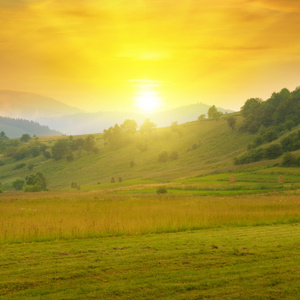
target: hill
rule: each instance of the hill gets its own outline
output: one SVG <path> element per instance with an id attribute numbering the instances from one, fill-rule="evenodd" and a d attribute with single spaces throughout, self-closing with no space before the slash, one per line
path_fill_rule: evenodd
<path id="1" fill-rule="evenodd" d="M 132 119 L 136 120 L 138 124 L 142 124 L 146 118 L 150 118 L 158 127 L 163 127 L 168 126 L 173 122 L 178 122 L 178 124 L 194 121 L 202 114 L 206 114 L 210 106 L 202 103 L 189 105 L 166 111 L 150 114 L 126 112 L 108 112 L 86 113 L 79 113 L 71 115 L 58 117 L 59 118 L 45 117 L 38 120 L 43 124 L 46 124 L 52 128 L 67 134 L 81 134 L 98 133 L 111 126 L 114 126 L 116 123 L 121 124 L 127 119 Z M 224 113 L 231 113 L 234 111 L 226 109 L 218 108 L 218 110 Z"/>
<path id="2" fill-rule="evenodd" d="M 136 131 L 137 125 L 135 121 L 129 120 L 106 130 L 102 133 L 92 135 L 53 137 L 45 137 L 25 143 L 20 141 L 10 140 L 0 138 L 0 149 L 1 175 L 0 180 L 7 189 L 11 188 L 13 181 L 38 172 L 45 174 L 50 189 L 68 189 L 73 181 L 78 185 L 98 188 L 103 186 L 110 187 L 112 182 L 125 180 L 127 185 L 142 183 L 150 183 L 185 182 L 194 178 L 216 172 L 242 172 L 247 169 L 257 169 L 271 168 L 270 174 L 259 175 L 259 181 L 257 181 L 257 171 L 255 176 L 257 183 L 265 181 L 265 186 L 272 182 L 275 188 L 284 188 L 276 185 L 278 178 L 273 177 L 282 174 L 283 166 L 288 167 L 299 166 L 300 136 L 299 109 L 295 109 L 289 112 L 283 111 L 284 117 L 273 103 L 275 98 L 276 103 L 290 101 L 298 108 L 299 102 L 299 89 L 291 93 L 284 90 L 277 94 L 275 92 L 270 99 L 265 102 L 249 99 L 240 113 L 226 114 L 214 118 L 189 122 L 183 124 L 173 123 L 170 127 L 157 128 L 154 123 L 149 120 L 143 123 L 139 131 Z M 274 109 L 277 123 L 260 125 L 257 133 L 252 133 L 245 125 L 251 124 L 252 120 L 256 120 L 256 125 L 260 120 L 255 113 L 246 114 L 248 107 L 252 108 L 253 103 L 263 111 L 270 111 L 270 107 Z M 257 185 L 253 186 L 251 179 L 253 174 L 244 174 L 239 180 L 245 182 L 246 186 L 234 187 L 246 190 L 256 189 L 261 190 Z M 290 185 L 296 183 L 298 179 L 294 176 L 294 172 L 288 171 Z M 228 183 L 228 174 L 219 177 L 218 187 L 225 179 Z M 288 119 L 293 116 L 292 124 Z"/>
<path id="3" fill-rule="evenodd" d="M 16 119 L 5 117 L 0 117 L 0 132 L 4 132 L 8 138 L 16 138 L 20 137 L 24 134 L 28 134 L 32 136 L 34 135 L 39 136 L 54 136 L 61 135 L 61 133 L 57 131 L 49 129 L 49 127 L 40 125 L 39 123 L 31 121 L 20 119 Z"/>
<path id="4" fill-rule="evenodd" d="M 79 109 L 65 104 L 59 101 L 37 94 L 24 92 L 4 90 L 0 90 L 0 115 L 5 117 L 32 120 L 63 133 L 71 135 L 97 133 L 101 132 L 105 129 L 118 123 L 122 123 L 127 119 L 135 119 L 140 125 L 147 118 L 151 118 L 159 127 L 168 126 L 173 122 L 176 121 L 180 124 L 196 120 L 199 115 L 208 113 L 209 105 L 200 103 L 184 106 L 174 109 L 153 114 L 127 112 L 123 110 L 119 111 L 105 111 L 93 113 L 85 112 Z M 229 113 L 234 111 L 219 108 L 220 112 Z"/>
<path id="5" fill-rule="evenodd" d="M 47 117 L 51 117 L 56 118 L 61 116 L 73 114 L 83 112 L 77 108 L 72 107 L 56 100 L 36 94 L 32 93 L 16 91 L 6 90 L 0 90 L 0 114 L 1 116 L 33 120 L 37 121 L 41 118 Z"/>
<path id="6" fill-rule="evenodd" d="M 252 140 L 252 135 L 248 133 L 241 133 L 228 127 L 225 117 L 217 121 L 212 120 L 198 121 L 187 123 L 173 127 L 158 128 L 151 132 L 136 132 L 129 142 L 120 147 L 113 147 L 105 140 L 103 134 L 97 134 L 90 138 L 94 143 L 90 149 L 84 146 L 88 136 L 76 136 L 72 138 L 42 138 L 38 141 L 47 147 L 42 150 L 53 154 L 53 147 L 58 140 L 63 140 L 66 144 L 71 141 L 70 147 L 77 150 L 72 151 L 72 155 L 68 156 L 70 152 L 66 152 L 64 158 L 56 160 L 45 156 L 42 151 L 35 157 L 30 155 L 20 160 L 15 160 L 11 157 L 2 156 L 1 160 L 4 164 L 1 168 L 1 181 L 3 185 L 8 184 L 17 178 L 22 178 L 37 171 L 41 171 L 46 175 L 50 189 L 68 188 L 73 181 L 81 185 L 96 185 L 100 182 L 105 183 L 110 182 L 112 177 L 116 179 L 129 180 L 138 179 L 164 182 L 180 178 L 185 178 L 211 172 L 213 170 L 233 166 L 233 157 L 240 155 L 246 151 L 246 145 Z M 165 161 L 159 158 L 164 150 L 168 157 Z M 237 117 L 239 125 L 242 117 Z M 22 168 L 17 167 L 21 163 Z M 27 167 L 32 167 L 31 171 Z M 81 145 L 76 148 L 75 145 Z"/>

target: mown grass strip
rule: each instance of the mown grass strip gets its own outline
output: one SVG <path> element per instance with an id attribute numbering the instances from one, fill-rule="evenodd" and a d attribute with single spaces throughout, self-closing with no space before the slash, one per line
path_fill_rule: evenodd
<path id="1" fill-rule="evenodd" d="M 111 237 L 92 239 L 59 240 L 48 242 L 13 244 L 1 245 L 0 264 L 0 296 L 6 299 L 24 299 L 33 297 L 47 299 L 77 299 L 81 298 L 114 299 L 199 299 L 203 298 L 226 299 L 238 298 L 243 299 L 299 299 L 300 261 L 299 253 L 300 239 L 299 223 L 292 225 L 281 225 L 237 228 L 233 227 L 193 231 L 181 233 L 168 233 L 133 236 Z"/>

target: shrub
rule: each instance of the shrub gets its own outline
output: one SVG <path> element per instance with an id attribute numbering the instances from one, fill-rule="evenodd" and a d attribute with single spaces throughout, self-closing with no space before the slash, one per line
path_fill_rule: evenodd
<path id="1" fill-rule="evenodd" d="M 38 192 L 42 191 L 42 187 L 38 184 L 34 184 L 36 185 L 26 185 L 24 189 L 24 192 Z"/>
<path id="2" fill-rule="evenodd" d="M 178 153 L 175 151 L 173 151 L 170 155 L 170 159 L 173 160 L 177 160 L 178 158 Z"/>
<path id="3" fill-rule="evenodd" d="M 278 157 L 283 153 L 282 148 L 280 144 L 273 144 L 266 148 L 265 147 L 264 154 L 264 158 L 269 159 L 274 159 Z"/>
<path id="4" fill-rule="evenodd" d="M 300 166 L 300 157 L 296 158 L 297 157 L 293 154 L 289 152 L 287 153 L 286 153 L 283 157 L 281 165 L 284 166 Z"/>
<path id="5" fill-rule="evenodd" d="M 73 161 L 74 159 L 73 153 L 70 153 L 70 154 L 66 156 L 66 160 L 69 162 Z"/>
<path id="6" fill-rule="evenodd" d="M 52 158 L 51 157 L 51 153 L 48 151 L 44 151 L 43 154 L 46 159 Z"/>
<path id="7" fill-rule="evenodd" d="M 17 164 L 14 168 L 14 170 L 17 170 L 22 168 L 26 166 L 26 164 L 24 163 L 19 163 L 21 164 Z"/>
<path id="8" fill-rule="evenodd" d="M 52 150 L 52 156 L 55 160 L 59 160 L 66 156 L 70 153 L 70 143 L 68 139 L 64 138 L 65 139 L 60 139 L 53 145 Z"/>
<path id="9" fill-rule="evenodd" d="M 139 143 L 138 142 L 137 147 L 141 152 L 144 152 L 148 150 L 148 145 L 145 143 Z"/>
<path id="10" fill-rule="evenodd" d="M 158 159 L 159 162 L 166 162 L 168 159 L 168 155 L 167 151 L 164 151 L 160 153 Z"/>
<path id="11" fill-rule="evenodd" d="M 25 180 L 23 179 L 16 179 L 16 180 L 12 182 L 12 185 L 15 190 L 22 190 L 23 186 L 24 186 Z"/>
<path id="12" fill-rule="evenodd" d="M 20 141 L 25 142 L 25 143 L 29 141 L 31 138 L 29 134 L 23 134 L 21 138 L 20 137 Z"/>
<path id="13" fill-rule="evenodd" d="M 40 172 L 37 172 L 35 175 L 33 174 L 27 177 L 26 180 L 26 186 L 34 186 L 36 187 L 32 189 L 38 189 L 37 186 L 41 187 L 40 188 L 40 190 L 33 190 L 35 191 L 46 190 L 46 189 L 47 184 L 45 176 Z M 28 189 L 30 189 L 29 187 Z"/>
<path id="14" fill-rule="evenodd" d="M 13 156 L 14 159 L 17 160 L 21 160 L 27 157 L 28 155 L 28 148 L 24 146 L 25 147 L 21 147 L 17 149 Z"/>
<path id="15" fill-rule="evenodd" d="M 156 191 L 158 195 L 159 194 L 163 194 L 167 193 L 167 188 L 163 186 L 159 187 L 158 187 Z"/>

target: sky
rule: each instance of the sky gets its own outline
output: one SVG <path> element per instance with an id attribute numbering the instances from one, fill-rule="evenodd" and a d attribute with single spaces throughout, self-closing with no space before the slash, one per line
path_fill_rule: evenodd
<path id="1" fill-rule="evenodd" d="M 300 0 L 112 0 L 0 0 L 0 89 L 34 92 L 89 111 L 120 111 L 163 110 L 200 102 L 238 111 L 246 100 L 252 97 L 267 99 L 271 94 L 285 88 L 293 90 L 300 85 Z"/>

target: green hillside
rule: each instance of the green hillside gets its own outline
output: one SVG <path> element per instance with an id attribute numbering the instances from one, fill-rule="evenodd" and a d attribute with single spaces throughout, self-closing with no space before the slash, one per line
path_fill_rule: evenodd
<path id="1" fill-rule="evenodd" d="M 96 185 L 110 182 L 113 176 L 117 181 L 121 176 L 122 180 L 137 179 L 164 182 L 182 178 L 186 178 L 208 173 L 213 170 L 227 168 L 233 166 L 233 158 L 245 152 L 247 144 L 253 139 L 252 135 L 248 133 L 241 133 L 230 128 L 224 116 L 219 121 L 211 120 L 199 121 L 188 123 L 174 127 L 158 128 L 150 133 L 136 132 L 129 143 L 121 148 L 115 149 L 105 142 L 102 134 L 94 135 L 96 146 L 99 150 L 98 153 L 84 151 L 76 151 L 72 154 L 74 159 L 70 161 L 63 159 L 57 161 L 52 158 L 46 158 L 42 154 L 35 157 L 30 156 L 17 161 L 11 157 L 2 156 L 0 160 L 5 164 L 1 167 L 1 177 L 2 187 L 9 184 L 17 178 L 23 178 L 28 175 L 39 171 L 45 174 L 49 189 L 62 189 L 70 187 L 71 182 L 76 182 L 80 185 Z M 67 137 L 49 137 L 40 138 L 39 142 L 49 147 L 49 152 L 55 141 Z M 170 158 L 163 162 L 159 160 L 159 156 L 163 150 L 167 152 Z M 76 136 L 72 139 L 86 138 L 86 136 Z M 171 156 L 175 152 L 179 155 L 177 159 Z M 242 118 L 238 117 L 238 125 Z M 21 163 L 25 166 L 20 167 Z"/>
<path id="2" fill-rule="evenodd" d="M 23 134 L 27 134 L 39 136 L 47 136 L 60 135 L 61 133 L 57 131 L 49 129 L 49 127 L 47 126 L 40 125 L 39 123 L 32 121 L 22 119 L 18 119 L 0 116 L 0 132 L 5 132 L 6 136 L 7 136 L 11 138 L 17 138 L 22 136 Z"/>

